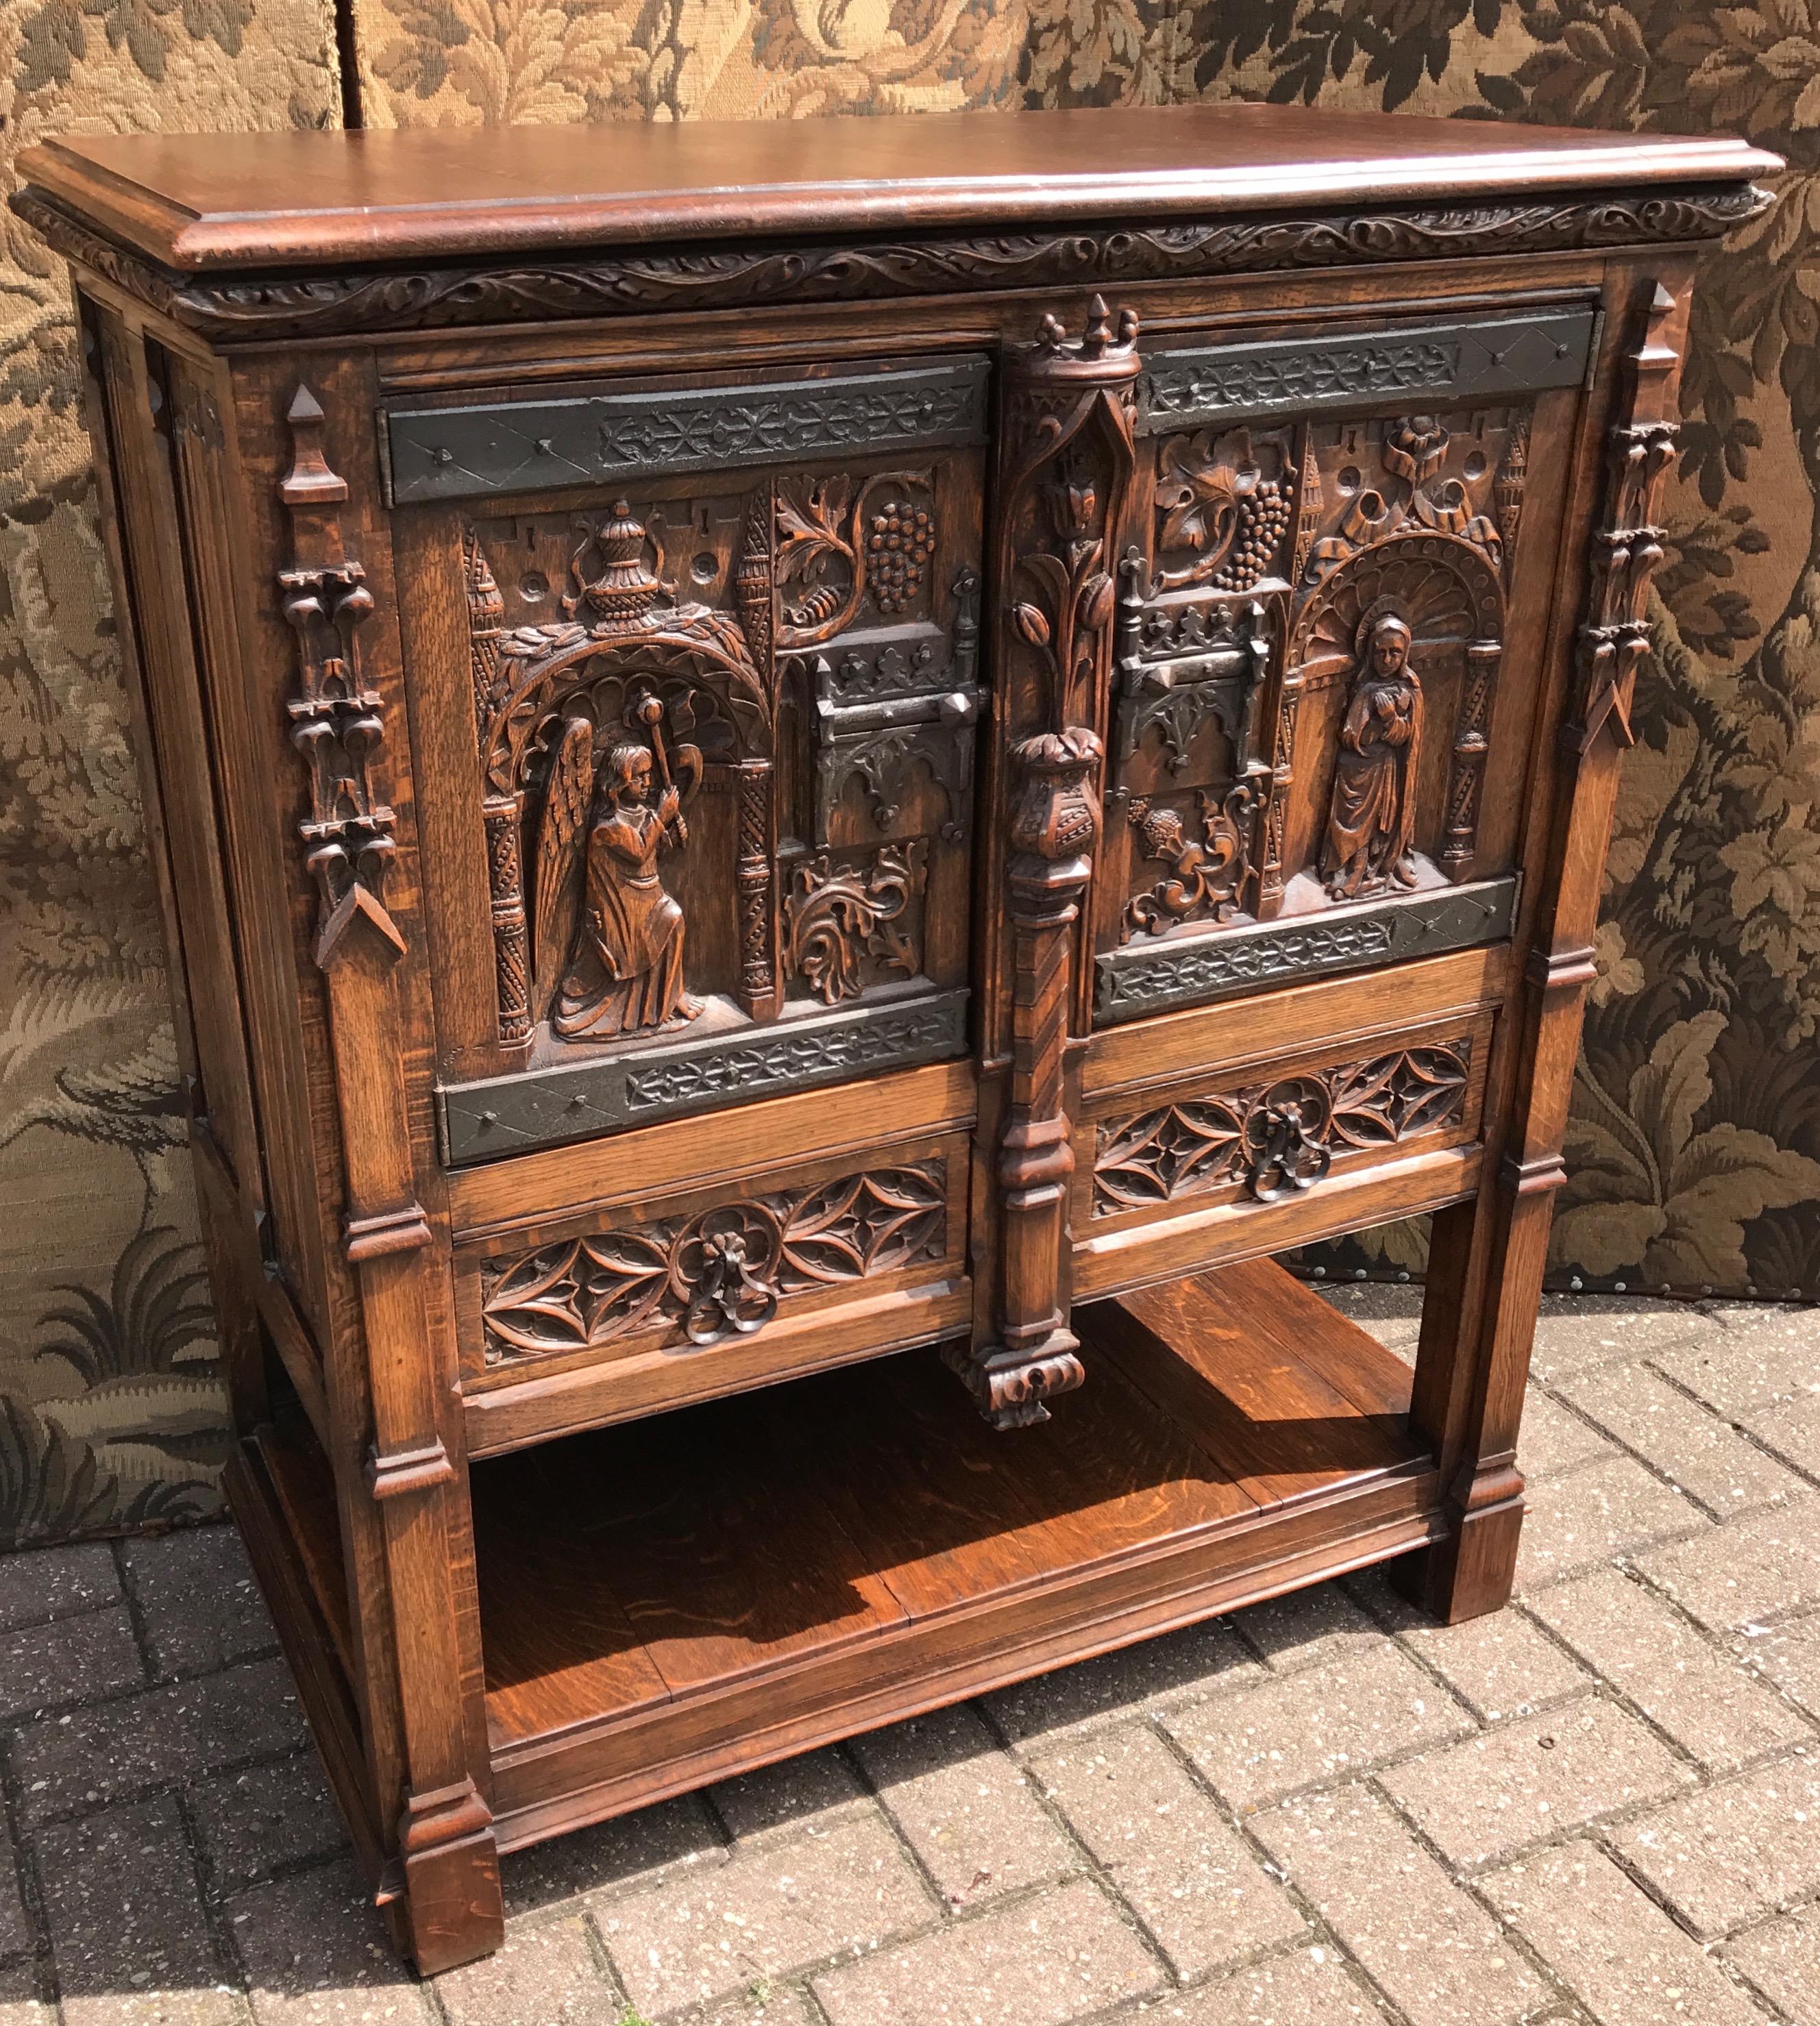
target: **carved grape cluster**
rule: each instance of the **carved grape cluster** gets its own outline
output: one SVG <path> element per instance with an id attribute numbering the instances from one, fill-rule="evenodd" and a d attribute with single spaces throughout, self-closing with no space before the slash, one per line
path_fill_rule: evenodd
<path id="1" fill-rule="evenodd" d="M 1269 572 L 1291 522 L 1292 510 L 1288 490 L 1281 477 L 1259 478 L 1240 501 L 1239 534 L 1223 564 L 1210 580 L 1215 589 L 1241 592 L 1254 588 Z"/>
<path id="2" fill-rule="evenodd" d="M 868 575 L 874 602 L 884 613 L 901 612 L 917 595 L 934 550 L 937 533 L 933 517 L 929 510 L 893 501 L 873 516 L 867 540 Z"/>

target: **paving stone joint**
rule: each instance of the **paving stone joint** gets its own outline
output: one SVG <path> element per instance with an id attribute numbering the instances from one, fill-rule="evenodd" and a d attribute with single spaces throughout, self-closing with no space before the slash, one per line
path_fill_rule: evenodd
<path id="1" fill-rule="evenodd" d="M 0 1750 L 8 1847 L 0 1864 L 0 2026 L 1510 2026 L 1553 2019 L 1612 2026 L 1820 2026 L 1820 1312 L 1551 1298 L 1540 1321 L 1523 1456 L 1530 1501 L 1516 1602 L 1491 1619 L 1439 1628 L 1369 1571 L 609 1823 L 507 1859 L 507 1946 L 492 1958 L 426 1983 L 392 1957 L 307 1742 L 271 1630 L 230 1529 L 39 1550 L 0 1560 Z M 1416 1290 L 1336 1288 L 1331 1297 L 1387 1344 L 1413 1346 Z"/>

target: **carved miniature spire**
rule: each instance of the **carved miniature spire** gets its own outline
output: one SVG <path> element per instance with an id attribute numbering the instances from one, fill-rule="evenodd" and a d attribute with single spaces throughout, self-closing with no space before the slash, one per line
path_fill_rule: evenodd
<path id="1" fill-rule="evenodd" d="M 1300 583 L 1307 568 L 1325 503 L 1313 440 L 1313 431 L 1311 426 L 1306 431 L 1298 498 L 1298 530 L 1293 569 L 1294 580 Z"/>
<path id="2" fill-rule="evenodd" d="M 463 565 L 468 604 L 471 672 L 477 736 L 484 751 L 488 729 L 499 701 L 499 644 L 503 629 L 504 604 L 476 530 L 470 527 L 463 532 Z"/>

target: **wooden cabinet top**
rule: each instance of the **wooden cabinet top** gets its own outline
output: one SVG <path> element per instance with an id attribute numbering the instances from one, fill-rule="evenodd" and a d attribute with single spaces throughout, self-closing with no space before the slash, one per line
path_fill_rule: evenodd
<path id="1" fill-rule="evenodd" d="M 83 136 L 51 141 L 22 154 L 20 178 L 37 195 L 114 242 L 178 272 L 341 267 L 753 235 L 820 236 L 987 225 L 997 230 L 1099 218 L 1136 227 L 1181 219 L 1371 203 L 1422 204 L 1484 197 L 1733 185 L 1782 167 L 1778 158 L 1732 138 L 1623 134 L 1244 103 L 1008 113 L 998 112 L 779 122 L 466 128 L 223 136 Z"/>

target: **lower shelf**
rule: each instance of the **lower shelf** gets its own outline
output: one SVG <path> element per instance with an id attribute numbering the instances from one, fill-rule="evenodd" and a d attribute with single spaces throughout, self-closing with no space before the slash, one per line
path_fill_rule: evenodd
<path id="1" fill-rule="evenodd" d="M 1076 1312 L 1089 1381 L 1042 1426 L 1004 1435 L 987 1429 L 933 1353 L 911 1353 L 762 1393 L 562 1441 L 473 1466 L 472 1483 L 496 1816 L 508 1847 L 1418 1545 L 1436 1533 L 1439 1489 L 1431 1457 L 1407 1431 L 1410 1373 L 1400 1361 L 1269 1262 L 1256 1262 Z"/>

